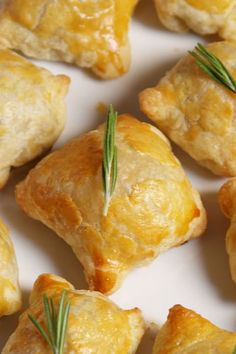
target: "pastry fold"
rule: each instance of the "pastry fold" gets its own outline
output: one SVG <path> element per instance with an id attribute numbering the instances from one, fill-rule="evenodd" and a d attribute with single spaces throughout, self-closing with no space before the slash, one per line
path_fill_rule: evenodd
<path id="1" fill-rule="evenodd" d="M 69 78 L 63 75 L 55 76 L 45 69 L 36 66 L 31 63 L 10 50 L 0 48 L 0 188 L 4 186 L 9 176 L 11 168 L 23 165 L 51 147 L 60 134 L 64 127 L 66 117 L 64 97 L 66 95 L 69 83 Z"/>
<path id="2" fill-rule="evenodd" d="M 225 183 L 221 188 L 219 192 L 218 198 L 221 209 L 225 216 L 230 219 L 230 226 L 227 232 L 226 237 L 226 249 L 229 256 L 229 260 L 231 275 L 234 282 L 236 282 L 236 178 L 233 178 Z"/>
<path id="3" fill-rule="evenodd" d="M 14 249 L 12 242 L 9 235 L 9 231 L 0 219 L 0 317 L 2 316 L 9 315 L 14 313 L 20 309 L 22 303 L 21 298 L 21 293 L 18 281 L 18 269 Z"/>
<path id="4" fill-rule="evenodd" d="M 26 214 L 42 222 L 52 229 L 70 245 L 83 266 L 90 288 L 106 293 L 110 293 L 117 289 L 127 272 L 133 268 L 149 262 L 159 254 L 174 246 L 179 245 L 190 239 L 202 234 L 206 225 L 206 215 L 198 192 L 192 187 L 179 162 L 172 153 L 170 145 L 166 138 L 155 128 L 148 124 L 140 122 L 129 115 L 123 115 L 118 118 L 116 133 L 116 143 L 118 150 L 118 177 L 114 193 L 110 203 L 107 216 L 103 216 L 104 194 L 102 176 L 102 168 L 104 125 L 100 126 L 95 130 L 72 140 L 59 150 L 54 152 L 41 161 L 16 188 L 16 195 L 17 201 Z"/>
<path id="5" fill-rule="evenodd" d="M 164 26 L 173 31 L 180 32 L 191 30 L 203 35 L 217 34 L 222 38 L 228 40 L 236 41 L 236 5 L 234 0 L 165 0 L 167 1 L 159 0 L 154 0 L 157 12 L 160 19 Z"/>
<path id="6" fill-rule="evenodd" d="M 215 81 L 200 69 L 192 56 L 186 55 L 159 81 L 155 87 L 145 89 L 140 95 L 140 106 L 142 111 L 172 140 L 184 150 L 201 165 L 208 168 L 214 173 L 218 175 L 229 176 L 236 176 L 236 95 L 224 86 Z M 207 46 L 208 50 L 216 55 L 224 64 L 233 77 L 236 77 L 236 44 L 228 42 L 217 42 Z"/>
<path id="7" fill-rule="evenodd" d="M 73 286 L 63 278 L 50 274 L 42 274 L 36 281 L 30 296 L 30 303 L 29 307 L 20 317 L 18 326 L 15 331 L 10 337 L 1 354 L 51 354 L 52 352 L 45 339 L 41 336 L 36 328 L 29 319 L 28 316 L 30 314 L 47 330 L 45 314 L 43 302 L 43 295 L 45 295 L 57 305 L 63 291 L 66 290 L 66 300 L 70 305 L 70 310 L 65 340 L 64 353 L 82 354 L 86 353 L 95 354 L 133 354 L 136 350 L 144 332 L 145 328 L 144 321 L 138 308 L 124 311 L 103 295 L 99 293 L 85 290 L 75 290 Z"/>
<path id="8" fill-rule="evenodd" d="M 170 308 L 168 319 L 157 335 L 152 354 L 214 354 L 218 353 L 223 354 L 232 354 L 236 344 L 236 333 L 232 333 L 219 328 L 193 311 L 185 308 L 180 305 L 175 305 L 171 310 Z"/>
<path id="9" fill-rule="evenodd" d="M 130 18 L 138 0 L 102 0 L 98 1 L 90 0 L 83 1 L 73 0 L 57 0 L 53 1 L 49 0 L 12 0 L 5 2 L 0 11 L 0 44 L 6 47 L 20 51 L 26 55 L 31 57 L 49 60 L 63 61 L 68 63 L 72 63 L 84 68 L 92 69 L 96 74 L 105 79 L 110 79 L 121 75 L 129 69 L 130 61 L 130 48 L 128 38 L 128 31 Z"/>

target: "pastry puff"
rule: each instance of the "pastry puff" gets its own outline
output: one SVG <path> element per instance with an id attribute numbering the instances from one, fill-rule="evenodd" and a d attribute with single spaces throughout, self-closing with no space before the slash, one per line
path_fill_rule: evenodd
<path id="1" fill-rule="evenodd" d="M 186 31 L 189 29 L 203 35 L 213 34 L 217 34 L 221 37 L 228 40 L 236 40 L 236 7 L 235 0 L 164 0 L 154 0 L 159 17 L 164 26 L 173 31 L 180 32 Z"/>
<path id="2" fill-rule="evenodd" d="M 115 190 L 110 203 L 107 217 L 103 216 L 104 197 L 101 168 L 102 164 L 104 124 L 97 129 L 71 141 L 62 148 L 43 159 L 35 168 L 31 170 L 26 179 L 17 186 L 16 195 L 17 200 L 22 209 L 30 216 L 41 221 L 53 230 L 69 244 L 83 265 L 90 289 L 98 290 L 104 293 L 111 293 L 119 286 L 123 278 L 130 269 L 146 263 L 156 257 L 160 253 L 174 246 L 179 245 L 191 238 L 199 236 L 205 230 L 206 220 L 205 211 L 198 193 L 190 184 L 179 162 L 173 155 L 169 142 L 157 129 L 148 124 L 140 122 L 129 115 L 121 115 L 118 120 L 116 138 L 116 142 L 118 149 L 118 178 Z"/>
<path id="3" fill-rule="evenodd" d="M 196 313 L 179 305 L 175 305 L 169 312 L 169 315 L 167 321 L 157 335 L 152 354 L 228 354 L 232 354 L 236 344 L 236 333 L 232 333 L 221 329 L 216 326 Z"/>
<path id="4" fill-rule="evenodd" d="M 82 354 L 86 353 L 95 354 L 131 354 L 135 353 L 145 329 L 144 321 L 141 315 L 140 310 L 136 308 L 131 310 L 124 311 L 103 295 L 99 293 L 86 290 L 75 290 L 71 284 L 62 278 L 49 274 L 43 274 L 36 281 L 30 296 L 30 306 L 20 317 L 18 326 L 16 330 L 11 336 L 1 354 L 51 354 L 51 350 L 46 342 L 28 318 L 29 314 L 33 315 L 45 329 L 45 316 L 43 304 L 43 295 L 46 295 L 56 303 L 61 296 L 63 290 L 66 290 L 67 300 L 71 305 L 70 310 L 64 350 L 65 354 Z"/>
<path id="5" fill-rule="evenodd" d="M 9 315 L 14 313 L 20 309 L 21 305 L 21 293 L 18 282 L 18 270 L 14 250 L 13 245 L 9 236 L 9 232 L 6 226 L 5 226 L 0 219 L 0 317 L 5 315 Z"/>
<path id="6" fill-rule="evenodd" d="M 229 259 L 231 274 L 233 281 L 236 282 L 236 178 L 233 178 L 225 183 L 221 188 L 218 195 L 219 203 L 222 211 L 226 217 L 230 218 L 230 226 L 227 232 L 226 237 L 226 246 L 227 252 L 229 256 Z"/>
<path id="7" fill-rule="evenodd" d="M 20 166 L 33 159 L 51 146 L 58 137 L 64 126 L 66 114 L 65 110 L 64 97 L 67 92 L 69 80 L 66 76 L 55 76 L 46 70 L 35 66 L 25 59 L 7 49 L 0 49 L 0 188 L 4 186 L 9 176 L 10 170 L 12 166 Z"/>
<path id="8" fill-rule="evenodd" d="M 102 0 L 98 1 L 90 0 L 83 1 L 73 0 L 14 0 L 8 1 L 4 0 L 4 5 L 0 13 L 0 44 L 12 49 L 18 50 L 28 56 L 41 59 L 63 61 L 69 63 L 73 63 L 81 67 L 92 69 L 96 74 L 105 79 L 109 79 L 117 77 L 124 73 L 128 70 L 130 63 L 130 48 L 128 38 L 128 30 L 130 18 L 136 4 L 137 0 Z"/>
<path id="9" fill-rule="evenodd" d="M 226 176 L 236 176 L 236 96 L 225 87 L 213 80 L 198 67 L 194 60 L 190 55 L 186 55 L 183 59 L 178 62 L 176 66 L 163 77 L 156 87 L 145 89 L 140 95 L 140 103 L 141 109 L 149 118 L 153 120 L 162 131 L 200 164 L 206 167 L 216 174 Z M 236 77 L 236 44 L 225 42 L 219 42 L 207 46 L 209 50 L 222 60 L 233 76 Z"/>

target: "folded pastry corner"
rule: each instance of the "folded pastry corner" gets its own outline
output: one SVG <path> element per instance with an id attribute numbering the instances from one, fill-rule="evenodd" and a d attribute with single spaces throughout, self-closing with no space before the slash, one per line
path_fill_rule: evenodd
<path id="1" fill-rule="evenodd" d="M 103 354 L 107 353 L 120 354 L 134 354 L 144 333 L 145 328 L 145 324 L 139 309 L 123 310 L 106 297 L 100 293 L 86 290 L 75 290 L 71 284 L 61 277 L 50 274 L 42 274 L 36 281 L 30 296 L 30 302 L 29 307 L 20 317 L 18 326 L 15 331 L 10 337 L 1 354 L 25 354 L 42 353 L 47 354 L 52 353 L 47 343 L 27 316 L 31 315 L 44 327 L 47 333 L 47 325 L 43 302 L 43 296 L 45 295 L 57 305 L 61 296 L 63 291 L 66 291 L 66 300 L 70 305 L 70 309 L 65 341 L 65 353 L 70 353 L 79 354 L 86 353 Z"/>
<path id="2" fill-rule="evenodd" d="M 7 49 L 0 49 L 0 136 L 0 188 L 4 186 L 10 174 L 11 167 L 21 166 L 39 155 L 44 151 L 50 148 L 63 130 L 66 117 L 64 98 L 67 92 L 69 84 L 69 78 L 63 75 L 55 76 L 45 69 L 35 66 L 27 60 L 13 52 Z"/>
<path id="3" fill-rule="evenodd" d="M 127 272 L 133 268 L 144 264 L 152 260 L 159 254 L 190 239 L 202 234 L 206 226 L 206 214 L 198 192 L 192 187 L 179 162 L 172 153 L 170 145 L 164 135 L 151 125 L 140 122 L 129 115 L 123 115 L 118 118 L 116 133 L 116 143 L 118 150 L 118 176 L 116 186 L 109 207 L 107 216 L 103 216 L 104 197 L 102 169 L 104 125 L 79 137 L 72 140 L 59 150 L 54 152 L 41 161 L 16 188 L 16 194 L 17 202 L 28 215 L 42 222 L 52 229 L 70 245 L 83 266 L 90 288 L 106 293 L 111 293 L 118 288 Z"/>
<path id="4" fill-rule="evenodd" d="M 170 309 L 167 321 L 160 330 L 157 335 L 152 354 L 196 354 L 211 353 L 232 354 L 236 344 L 236 333 L 226 331 L 217 327 L 210 322 L 193 311 L 186 308 L 180 305 L 176 305 Z"/>
<path id="5" fill-rule="evenodd" d="M 182 32 L 190 29 L 202 35 L 217 34 L 223 39 L 236 41 L 236 5 L 234 0 L 219 0 L 215 1 L 209 0 L 154 0 L 157 12 L 161 22 L 167 28 L 176 32 Z"/>
<path id="6" fill-rule="evenodd" d="M 70 0 L 59 0 L 55 1 L 45 0 L 12 0 L 6 1 L 0 12 L 0 43 L 6 47 L 20 51 L 26 55 L 31 57 L 49 60 L 60 60 L 68 63 L 72 63 L 84 68 L 89 68 L 102 78 L 107 79 L 114 78 L 123 74 L 129 69 L 130 61 L 130 47 L 128 39 L 128 34 L 129 22 L 136 4 L 138 0 L 114 0 L 100 1 L 88 0 L 84 1 Z"/>
<path id="7" fill-rule="evenodd" d="M 230 226 L 227 232 L 226 237 L 226 249 L 229 256 L 229 260 L 231 275 L 234 282 L 236 282 L 236 178 L 233 178 L 225 183 L 221 188 L 218 196 L 219 204 L 224 215 L 230 219 Z"/>
<path id="8" fill-rule="evenodd" d="M 18 281 L 18 269 L 14 249 L 12 242 L 10 238 L 8 229 L 0 219 L 0 317 L 3 316 L 12 314 L 16 312 L 20 309 L 22 302 L 21 296 L 21 292 Z"/>
<path id="9" fill-rule="evenodd" d="M 236 106 L 236 96 L 226 87 L 215 81 L 200 69 L 192 56 L 188 54 L 181 59 L 157 84 L 155 87 L 146 89 L 140 93 L 140 105 L 141 109 L 164 133 L 184 150 L 201 165 L 208 168 L 214 173 L 218 175 L 229 176 L 236 176 L 236 130 L 235 126 Z M 236 77 L 236 44 L 228 42 L 216 42 L 207 46 L 208 50 L 219 58 L 224 64 L 233 77 Z"/>

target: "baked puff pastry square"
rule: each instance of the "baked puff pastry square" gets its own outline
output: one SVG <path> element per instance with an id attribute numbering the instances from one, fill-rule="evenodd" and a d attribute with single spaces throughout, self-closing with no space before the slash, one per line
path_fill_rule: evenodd
<path id="1" fill-rule="evenodd" d="M 73 286 L 65 280 L 57 276 L 48 274 L 44 274 L 39 277 L 35 283 L 30 298 L 30 303 L 29 307 L 20 317 L 18 326 L 16 330 L 11 336 L 3 349 L 2 354 L 51 354 L 51 351 L 47 343 L 29 319 L 28 314 L 33 315 L 42 326 L 46 329 L 46 321 L 43 303 L 43 295 L 47 295 L 56 305 L 64 290 L 66 292 L 66 300 L 70 305 L 70 310 L 65 342 L 64 353 L 82 354 L 86 353 L 95 354 L 131 354 L 135 353 L 145 329 L 144 321 L 138 308 L 124 311 L 103 295 L 99 293 L 85 290 L 75 290 Z"/>
<path id="2" fill-rule="evenodd" d="M 222 38 L 229 40 L 236 40 L 236 7 L 235 0 L 164 0 L 154 0 L 159 17 L 164 26 L 173 31 L 180 32 L 186 31 L 189 29 L 203 35 L 217 34 Z"/>
<path id="3" fill-rule="evenodd" d="M 169 312 L 169 315 L 167 321 L 157 335 L 152 354 L 218 354 L 216 353 L 225 354 L 232 354 L 236 345 L 236 333 L 232 333 L 221 329 L 216 326 L 196 313 L 179 305 L 175 305 Z"/>
<path id="4" fill-rule="evenodd" d="M 18 269 L 14 250 L 13 245 L 10 238 L 8 229 L 0 219 L 0 317 L 3 316 L 12 314 L 19 310 L 21 306 L 21 293 L 18 282 Z"/>
<path id="5" fill-rule="evenodd" d="M 105 293 L 110 293 L 117 289 L 127 272 L 134 267 L 144 264 L 153 259 L 160 253 L 174 246 L 180 245 L 191 238 L 197 237 L 204 231 L 206 223 L 205 211 L 198 193 L 190 184 L 179 162 L 172 153 L 170 145 L 166 138 L 156 129 L 148 124 L 140 122 L 129 115 L 123 115 L 118 118 L 116 133 L 116 142 L 118 149 L 118 177 L 114 193 L 110 202 L 107 216 L 103 216 L 104 196 L 102 176 L 103 143 L 104 125 L 100 126 L 95 130 L 73 140 L 57 151 L 51 154 L 41 161 L 28 175 L 26 179 L 17 186 L 16 195 L 17 200 L 22 209 L 30 216 L 41 221 L 52 229 L 70 245 L 83 266 L 90 289 L 95 289 Z"/>
<path id="6" fill-rule="evenodd" d="M 214 173 L 218 175 L 229 176 L 236 176 L 236 102 L 236 96 L 225 87 L 213 80 L 198 67 L 191 55 L 186 55 L 177 64 L 174 68 L 167 73 L 155 87 L 144 90 L 140 95 L 140 105 L 141 109 L 164 133 L 184 150 L 201 165 L 208 168 Z M 217 42 L 207 46 L 208 50 L 216 55 L 225 65 L 233 76 L 236 77 L 236 44 L 228 42 Z"/>
<path id="7" fill-rule="evenodd" d="M 226 249 L 229 256 L 229 261 L 232 279 L 236 284 L 236 178 L 233 178 L 225 183 L 221 188 L 218 196 L 219 204 L 224 215 L 230 219 L 230 226 L 227 232 L 226 237 Z"/>
<path id="8" fill-rule="evenodd" d="M 0 49 L 0 188 L 4 186 L 9 176 L 11 167 L 21 166 L 39 155 L 45 150 L 52 146 L 64 127 L 66 115 L 65 109 L 64 98 L 67 92 L 69 82 L 69 78 L 63 75 L 55 76 L 46 70 L 38 67 L 8 49 Z"/>
<path id="9" fill-rule="evenodd" d="M 88 68 L 104 79 L 110 79 L 120 76 L 128 70 L 130 63 L 130 48 L 128 38 L 128 30 L 130 18 L 135 7 L 137 0 L 102 0 L 98 1 L 90 0 L 83 1 L 73 0 L 9 0 L 11 1 L 4 0 L 0 14 L 0 43 L 8 48 L 19 50 L 26 55 L 31 57 L 49 60 L 60 60 L 68 63 L 72 63 L 84 68 Z"/>

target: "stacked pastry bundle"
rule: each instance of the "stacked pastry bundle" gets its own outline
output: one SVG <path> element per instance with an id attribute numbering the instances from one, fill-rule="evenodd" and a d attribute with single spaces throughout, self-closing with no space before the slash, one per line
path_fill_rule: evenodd
<path id="1" fill-rule="evenodd" d="M 21 315 L 18 327 L 5 346 L 2 354 L 71 353 L 123 354 L 135 353 L 145 329 L 144 321 L 138 309 L 123 311 L 102 294 L 111 294 L 120 286 L 125 275 L 133 268 L 148 263 L 161 253 L 203 234 L 206 227 L 206 213 L 198 192 L 190 183 L 163 132 L 192 156 L 199 163 L 219 175 L 236 176 L 235 150 L 236 142 L 235 114 L 236 100 L 234 95 L 216 74 L 216 69 L 208 74 L 198 64 L 189 53 L 155 87 L 144 90 L 140 95 L 141 110 L 156 123 L 160 131 L 149 124 L 140 122 L 129 114 L 119 116 L 110 108 L 106 124 L 73 140 L 41 160 L 16 189 L 17 202 L 27 215 L 45 224 L 68 243 L 82 264 L 90 290 L 77 291 L 65 279 L 49 274 L 40 275 L 31 292 L 29 309 Z M 11 50 L 17 50 L 31 57 L 63 61 L 91 69 L 102 78 L 115 78 L 128 70 L 130 59 L 127 31 L 130 18 L 136 4 L 136 0 L 79 1 L 13 0 L 4 2 L 0 14 L 0 101 L 0 184 L 2 188 L 9 177 L 10 169 L 24 164 L 51 147 L 63 129 L 66 115 L 64 100 L 70 81 L 65 75 L 54 76 L 46 70 L 32 64 Z M 153 354 L 170 353 L 232 353 L 236 343 L 236 334 L 223 331 L 193 312 L 178 305 L 172 308 L 167 321 L 158 334 L 153 350 Z M 202 33 L 218 33 L 225 38 L 233 38 L 235 3 L 231 1 L 202 1 L 178 0 L 156 1 L 156 6 L 163 24 L 174 30 L 183 30 L 188 27 Z M 21 303 L 14 252 L 6 227 L 0 224 L 0 315 L 8 315 L 18 310 Z M 231 180 L 220 190 L 220 202 L 224 213 L 233 220 L 226 238 L 233 278 L 236 282 L 236 245 L 234 233 L 234 216 L 236 212 L 236 180 Z M 236 76 L 236 44 L 227 42 L 209 44 L 208 58 L 218 58 L 226 65 L 219 67 Z M 199 27 L 198 15 L 204 19 Z M 236 84 L 230 75 L 232 85 Z"/>

